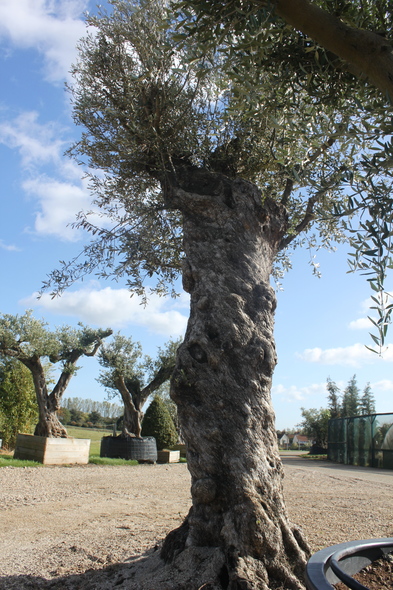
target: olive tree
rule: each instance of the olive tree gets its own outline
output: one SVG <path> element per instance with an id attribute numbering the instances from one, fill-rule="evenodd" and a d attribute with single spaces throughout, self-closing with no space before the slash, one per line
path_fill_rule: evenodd
<path id="1" fill-rule="evenodd" d="M 283 470 L 278 451 L 270 389 L 277 360 L 274 339 L 275 293 L 270 280 L 289 267 L 288 250 L 294 247 L 333 247 L 337 241 L 352 240 L 360 263 L 364 263 L 366 240 L 381 239 L 389 250 L 391 180 L 387 168 L 380 166 L 373 150 L 389 126 L 381 126 L 382 111 L 359 113 L 358 101 L 370 106 L 379 102 L 375 91 L 328 65 L 328 75 L 318 71 L 329 87 L 308 83 L 310 71 L 300 69 L 305 48 L 293 40 L 290 66 L 271 49 L 268 60 L 254 56 L 247 38 L 249 27 L 231 43 L 220 37 L 220 25 L 212 37 L 221 41 L 203 51 L 189 36 L 188 21 L 195 25 L 193 12 L 182 18 L 167 12 L 165 1 L 112 1 L 113 13 L 89 17 L 92 33 L 81 41 L 71 89 L 76 124 L 82 125 L 82 137 L 70 152 L 89 167 L 93 200 L 112 225 L 94 226 L 87 215 L 80 214 L 77 224 L 96 235 L 80 257 L 50 276 L 49 284 L 59 291 L 90 271 L 102 276 L 126 277 L 130 290 L 148 296 L 144 286 L 163 294 L 172 291 L 175 279 L 181 274 L 184 290 L 191 295 L 190 316 L 184 341 L 179 348 L 171 383 L 171 398 L 177 403 L 181 432 L 187 446 L 188 467 L 191 474 L 192 507 L 183 525 L 167 537 L 160 556 L 167 562 L 189 559 L 187 588 L 194 589 L 208 583 L 217 588 L 301 589 L 309 547 L 299 528 L 288 520 L 282 489 Z M 356 89 L 356 102 L 348 88 Z"/>
<path id="2" fill-rule="evenodd" d="M 56 413 L 60 408 L 60 401 L 72 377 L 78 369 L 77 362 L 83 356 L 94 356 L 101 345 L 103 339 L 111 334 L 112 330 L 94 330 L 81 324 L 77 329 L 66 326 L 61 327 L 54 331 L 49 330 L 46 323 L 33 317 L 30 310 L 22 315 L 1 314 L 0 319 L 0 357 L 18 359 L 31 373 L 33 380 L 38 409 L 39 419 L 34 432 L 36 436 L 53 437 L 67 437 L 67 431 L 58 419 Z M 52 364 L 60 363 L 61 374 L 50 392 L 50 382 L 45 372 L 45 365 L 44 361 L 48 361 Z"/>
<path id="3" fill-rule="evenodd" d="M 111 392 L 115 391 L 120 394 L 124 405 L 124 415 L 121 436 L 126 437 L 132 435 L 140 438 L 141 434 L 142 409 L 151 394 L 160 388 L 162 384 L 169 380 L 174 369 L 176 353 L 179 342 L 169 341 L 163 349 L 158 349 L 157 357 L 154 361 L 146 355 L 142 360 L 142 351 L 140 343 L 133 342 L 131 338 L 127 338 L 118 333 L 109 344 L 102 347 L 98 355 L 99 362 L 104 369 L 97 380 Z M 150 376 L 146 382 L 146 376 Z"/>

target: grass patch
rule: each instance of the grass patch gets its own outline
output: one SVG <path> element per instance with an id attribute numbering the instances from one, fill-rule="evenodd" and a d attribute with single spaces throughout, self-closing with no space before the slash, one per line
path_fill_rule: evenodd
<path id="1" fill-rule="evenodd" d="M 112 435 L 112 431 L 103 429 L 94 429 L 71 426 L 66 426 L 67 432 L 69 436 L 79 439 L 91 439 L 89 458 L 89 463 L 96 465 L 133 466 L 138 465 L 138 461 L 134 460 L 127 460 L 119 458 L 114 458 L 100 457 L 100 447 L 102 437 Z M 13 459 L 13 455 L 0 453 L 0 467 L 10 466 L 15 467 L 42 467 L 42 464 L 34 461 L 17 460 Z M 186 458 L 180 457 L 180 462 L 185 463 L 187 462 Z"/>
<path id="2" fill-rule="evenodd" d="M 12 455 L 6 455 L 0 454 L 0 467 L 39 467 L 43 465 L 35 461 L 14 459 Z"/>
<path id="3" fill-rule="evenodd" d="M 99 454 L 93 455 L 91 454 L 89 457 L 89 463 L 97 465 L 103 465 L 126 466 L 133 466 L 138 465 L 138 460 L 129 460 L 118 458 L 99 457 Z"/>
<path id="4" fill-rule="evenodd" d="M 98 429 L 93 429 L 80 427 L 70 426 L 66 426 L 67 432 L 69 436 L 79 439 L 90 439 L 91 441 L 89 455 L 89 461 L 92 462 L 91 459 L 92 457 L 99 456 L 100 452 L 101 439 L 105 436 L 109 436 L 112 434 L 112 430 Z"/>

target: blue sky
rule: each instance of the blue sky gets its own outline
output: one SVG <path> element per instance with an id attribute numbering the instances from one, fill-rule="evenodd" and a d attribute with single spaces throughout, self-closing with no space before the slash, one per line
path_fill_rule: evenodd
<path id="1" fill-rule="evenodd" d="M 95 3 L 82 0 L 0 0 L 0 152 L 1 172 L 0 199 L 0 255 L 2 274 L 0 309 L 1 313 L 22 314 L 27 309 L 34 309 L 35 316 L 44 318 L 52 326 L 82 322 L 94 326 L 111 327 L 141 342 L 145 352 L 151 355 L 171 337 L 176 338 L 185 332 L 189 301 L 185 295 L 176 300 L 152 297 L 147 308 L 140 307 L 137 296 L 132 297 L 120 283 L 98 281 L 93 277 L 75 285 L 61 297 L 53 300 L 47 295 L 38 301 L 36 295 L 48 273 L 58 266 L 58 260 L 67 260 L 79 252 L 87 236 L 69 226 L 78 210 L 89 209 L 90 199 L 81 168 L 62 154 L 79 135 L 72 121 L 69 97 L 63 87 L 76 54 L 75 44 L 85 31 L 83 16 L 85 10 L 94 10 Z M 341 246 L 336 253 L 318 252 L 316 260 L 320 265 L 322 279 L 312 276 L 309 252 L 296 252 L 293 258 L 293 269 L 283 280 L 283 291 L 279 292 L 276 320 L 276 339 L 279 361 L 275 374 L 272 394 L 278 428 L 293 427 L 301 420 L 300 408 L 320 407 L 326 404 L 326 379 L 329 375 L 342 389 L 355 373 L 361 389 L 370 381 L 376 400 L 377 412 L 393 412 L 393 346 L 380 358 L 367 351 L 369 325 L 365 321 L 370 293 L 364 278 L 347 273 L 346 247 Z M 83 360 L 81 369 L 71 382 L 67 395 L 102 400 L 107 395 L 95 380 L 99 369 L 97 362 L 91 358 Z"/>

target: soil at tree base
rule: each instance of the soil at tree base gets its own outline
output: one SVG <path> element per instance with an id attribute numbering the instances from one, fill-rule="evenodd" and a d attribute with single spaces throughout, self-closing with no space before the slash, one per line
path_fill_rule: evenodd
<path id="1" fill-rule="evenodd" d="M 0 468 L 0 523 L 1 531 L 0 590 L 140 590 L 144 587 L 135 578 L 141 574 L 146 579 L 154 565 L 159 569 L 158 548 L 165 535 L 181 523 L 190 505 L 190 478 L 185 464 L 124 467 L 107 467 L 95 466 L 60 468 Z M 393 479 L 390 471 L 331 466 L 326 462 L 285 458 L 284 491 L 291 521 L 301 524 L 314 552 L 327 546 L 351 540 L 393 536 Z M 182 588 L 169 583 L 148 586 L 148 590 L 172 590 Z M 199 587 L 187 585 L 181 590 L 195 590 Z"/>
<path id="2" fill-rule="evenodd" d="M 352 577 L 370 590 L 392 590 L 393 586 L 393 556 L 389 554 L 388 559 L 384 558 L 379 559 L 363 569 Z M 338 590 L 347 590 L 348 587 L 344 584 L 340 582 L 334 586 Z"/>

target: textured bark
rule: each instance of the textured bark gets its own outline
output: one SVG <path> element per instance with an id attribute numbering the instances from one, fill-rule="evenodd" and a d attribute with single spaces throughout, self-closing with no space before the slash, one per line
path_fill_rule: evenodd
<path id="1" fill-rule="evenodd" d="M 39 357 L 34 356 L 20 361 L 32 372 L 39 414 L 39 420 L 35 428 L 34 435 L 39 436 L 48 437 L 67 438 L 67 432 L 65 428 L 58 419 L 56 413 L 60 408 L 60 401 L 62 393 L 64 392 L 71 378 L 71 374 L 62 375 L 63 379 L 60 378 L 56 388 L 49 395 L 47 387 L 44 370 Z"/>
<path id="2" fill-rule="evenodd" d="M 393 97 L 393 53 L 391 43 L 384 37 L 373 32 L 348 26 L 337 17 L 320 8 L 308 0 L 276 0 L 276 13 L 291 25 L 305 34 L 352 66 L 351 71 L 359 77 L 366 77 L 386 96 Z"/>
<path id="3" fill-rule="evenodd" d="M 178 407 L 180 424 L 187 447 L 188 466 L 192 477 L 192 507 L 184 526 L 168 535 L 161 555 L 167 560 L 173 559 L 186 548 L 210 547 L 215 560 L 218 547 L 224 556 L 224 566 L 208 580 L 214 587 L 235 589 L 302 588 L 302 574 L 307 554 L 307 546 L 299 531 L 288 522 L 283 498 L 282 483 L 283 469 L 278 453 L 273 410 L 270 398 L 271 381 L 276 362 L 273 328 L 276 300 L 270 281 L 272 263 L 287 227 L 286 210 L 270 200 L 262 201 L 260 192 L 251 183 L 185 167 L 167 189 L 168 204 L 181 210 L 184 218 L 184 246 L 186 257 L 183 276 L 184 289 L 191 294 L 190 318 L 184 342 L 179 349 L 177 363 L 172 379 L 171 394 Z"/>
<path id="4" fill-rule="evenodd" d="M 127 387 L 124 379 L 122 376 L 118 376 L 115 381 L 116 386 L 121 395 L 124 406 L 124 411 L 123 424 L 121 436 L 125 437 L 132 436 L 141 437 L 141 410 L 139 396 L 131 394 L 129 387 Z"/>
<path id="5" fill-rule="evenodd" d="M 169 380 L 174 368 L 174 362 L 167 365 L 169 366 L 161 367 L 150 383 L 141 389 L 141 384 L 138 378 L 130 379 L 124 379 L 123 375 L 118 375 L 115 381 L 115 385 L 120 393 L 124 404 L 124 411 L 123 426 L 121 436 L 134 436 L 141 437 L 141 425 L 143 414 L 142 409 L 150 395 L 160 387 L 164 383 Z"/>

